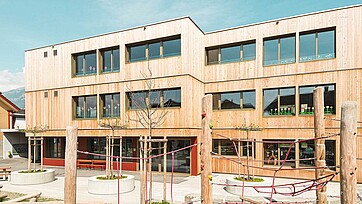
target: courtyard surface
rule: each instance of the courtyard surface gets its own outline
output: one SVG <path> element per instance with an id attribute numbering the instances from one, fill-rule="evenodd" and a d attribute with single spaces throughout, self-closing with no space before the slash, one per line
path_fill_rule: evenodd
<path id="1" fill-rule="evenodd" d="M 44 197 L 60 199 L 64 199 L 64 167 L 58 167 L 44 166 L 48 169 L 54 169 L 56 173 L 56 180 L 52 182 L 44 184 L 23 186 L 19 185 L 12 185 L 9 181 L 0 180 L 0 184 L 4 186 L 1 190 L 5 191 L 23 193 L 27 194 L 41 192 Z M 96 195 L 88 193 L 87 186 L 87 181 L 89 177 L 106 173 L 100 170 L 77 169 L 77 203 L 117 203 L 117 195 Z M 174 203 L 183 203 L 186 195 L 198 195 L 201 193 L 200 186 L 201 181 L 200 176 L 191 176 L 184 174 L 174 174 L 172 190 Z M 134 204 L 139 203 L 139 172 L 122 171 L 126 174 L 130 174 L 135 176 L 135 188 L 133 191 L 119 195 L 121 203 L 130 204 Z M 217 204 L 226 201 L 237 201 L 238 196 L 229 193 L 224 190 L 224 186 L 213 185 L 213 197 Z M 309 191 L 298 196 L 292 197 L 288 197 L 280 195 L 273 195 L 273 199 L 279 202 L 311 201 L 315 199 L 315 191 Z M 163 184 L 163 173 L 153 173 L 153 200 L 162 200 Z M 11 166 L 12 171 L 26 169 L 27 160 L 22 158 L 14 158 L 12 159 L 4 159 L 0 160 L 0 166 Z M 330 182 L 327 187 L 328 199 L 332 203 L 339 203 L 339 182 Z M 267 202 L 271 194 L 262 194 L 258 193 L 252 188 L 245 188 L 245 196 L 260 201 Z M 213 173 L 213 183 L 225 183 L 226 178 L 235 176 L 236 175 Z M 276 184 L 294 183 L 302 180 L 276 178 Z M 167 178 L 167 200 L 171 200 L 171 189 L 170 176 L 168 173 Z M 256 185 L 270 185 L 272 180 L 270 177 L 263 177 L 265 181 Z M 362 195 L 362 184 L 358 184 L 358 194 Z M 362 203 L 361 198 L 358 203 Z M 36 167 L 39 168 L 39 163 Z"/>

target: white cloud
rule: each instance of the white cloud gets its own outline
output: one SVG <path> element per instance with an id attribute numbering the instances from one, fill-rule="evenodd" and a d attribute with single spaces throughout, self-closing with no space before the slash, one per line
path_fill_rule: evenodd
<path id="1" fill-rule="evenodd" d="M 16 72 L 11 72 L 8 70 L 0 70 L 0 92 L 5 92 L 9 90 L 15 89 L 20 87 L 24 87 L 25 85 L 25 70 L 23 67 L 22 71 Z"/>

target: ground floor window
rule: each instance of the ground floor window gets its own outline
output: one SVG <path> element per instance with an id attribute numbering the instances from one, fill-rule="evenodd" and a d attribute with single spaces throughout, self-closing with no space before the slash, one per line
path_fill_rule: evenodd
<path id="1" fill-rule="evenodd" d="M 233 144 L 233 141 L 226 139 L 213 139 L 212 143 L 213 152 L 219 154 L 219 155 L 232 156 L 237 156 L 237 153 L 235 147 L 236 147 L 240 153 L 240 156 L 244 156 L 245 158 L 249 153 L 249 157 L 250 156 L 254 155 L 252 154 L 253 148 L 252 150 L 252 145 L 254 145 L 254 152 L 255 150 L 255 142 L 251 142 L 241 141 L 240 142 L 236 141 L 235 140 Z M 255 153 L 254 156 L 255 158 Z M 235 146 L 234 145 L 235 142 Z"/>
<path id="2" fill-rule="evenodd" d="M 106 153 L 106 139 L 104 138 L 88 138 L 87 141 L 87 151 L 93 153 L 105 155 Z M 87 159 L 96 159 L 105 160 L 105 158 L 104 156 L 92 155 L 87 155 Z"/>
<path id="3" fill-rule="evenodd" d="M 65 158 L 65 138 L 45 138 L 45 147 L 46 151 L 45 152 L 45 156 L 48 158 Z"/>
<path id="4" fill-rule="evenodd" d="M 282 163 L 281 159 L 282 160 L 286 159 L 289 160 L 295 160 L 295 145 L 293 145 L 291 150 L 287 158 L 286 158 L 287 154 L 289 148 L 293 140 L 262 140 L 264 141 L 263 145 L 264 149 L 264 164 L 267 165 L 281 165 Z M 284 166 L 295 166 L 295 161 L 287 161 Z M 279 142 L 281 141 L 282 143 Z"/>
<path id="5" fill-rule="evenodd" d="M 314 166 L 315 164 L 314 159 L 311 158 L 314 158 L 314 152 L 315 148 L 314 141 L 305 141 L 307 142 L 302 142 L 299 144 L 299 148 L 300 156 L 299 154 L 300 160 L 300 166 Z"/>
<path id="6" fill-rule="evenodd" d="M 336 164 L 336 141 L 334 140 L 327 140 L 325 141 L 326 157 L 326 164 L 327 166 L 331 166 L 333 167 L 329 169 L 336 170 L 336 168 L 334 167 Z"/>
<path id="7" fill-rule="evenodd" d="M 134 156 L 133 152 L 137 150 L 136 146 L 133 146 L 133 139 L 131 138 L 123 138 L 122 141 L 122 157 L 132 157 Z M 114 142 L 114 156 L 120 156 L 120 147 L 119 149 L 120 144 L 120 140 L 119 139 L 115 139 Z M 133 162 L 136 160 L 128 159 L 122 159 L 122 162 Z M 112 160 L 116 161 L 116 158 L 115 158 Z"/>

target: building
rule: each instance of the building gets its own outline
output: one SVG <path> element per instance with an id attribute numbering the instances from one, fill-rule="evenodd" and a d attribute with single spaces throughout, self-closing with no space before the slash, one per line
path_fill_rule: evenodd
<path id="1" fill-rule="evenodd" d="M 1 132 L 0 137 L 0 158 L 8 158 L 14 156 L 18 156 L 27 157 L 27 141 L 24 133 L 20 132 L 19 129 L 23 129 L 25 126 L 25 115 L 23 110 L 22 110 L 5 97 L 1 92 L 0 95 L 0 128 Z"/>
<path id="2" fill-rule="evenodd" d="M 236 153 L 230 140 L 225 138 L 246 138 L 246 132 L 236 129 L 242 125 L 256 124 L 264 129 L 250 133 L 250 138 L 264 142 L 248 146 L 249 150 L 255 149 L 253 166 L 273 167 L 280 165 L 276 160 L 284 158 L 290 141 L 313 137 L 313 110 L 312 92 L 315 86 L 323 86 L 325 91 L 325 108 L 327 133 L 339 133 L 339 122 L 328 119 L 340 118 L 340 108 L 343 101 L 352 100 L 362 104 L 361 98 L 362 54 L 358 51 L 362 46 L 362 38 L 360 38 L 362 5 L 319 12 L 205 33 L 188 17 L 180 18 L 87 38 L 47 46 L 26 51 L 26 110 L 27 126 L 46 125 L 51 129 L 42 134 L 45 138 L 45 153 L 44 164 L 55 165 L 64 165 L 65 127 L 71 124 L 79 127 L 79 138 L 78 149 L 91 152 L 104 153 L 105 137 L 110 131 L 99 127 L 98 122 L 105 118 L 119 118 L 122 122 L 137 115 L 137 95 L 154 100 L 157 108 L 168 111 L 164 123 L 153 130 L 154 138 L 168 136 L 168 150 L 199 143 L 201 132 L 201 98 L 208 93 L 213 94 L 213 151 L 226 157 L 236 159 Z M 116 131 L 116 135 L 123 135 L 123 155 L 138 156 L 138 140 L 140 135 L 147 135 L 147 130 L 135 122 L 129 122 L 126 129 Z M 196 174 L 200 173 L 199 146 L 175 155 L 175 171 Z M 330 137 L 326 142 L 326 158 L 328 166 L 339 166 L 339 137 Z M 238 165 L 224 158 L 216 156 L 213 160 L 213 172 L 234 173 L 238 171 Z M 289 159 L 303 159 L 312 157 L 313 142 L 304 142 L 293 147 Z M 314 177 L 314 170 L 299 170 L 278 172 L 278 176 L 305 178 Z M 144 85 L 147 80 L 141 75 L 151 69 L 155 87 L 151 97 L 146 97 Z M 287 168 L 314 165 L 311 159 L 287 162 Z M 123 169 L 138 170 L 138 162 L 126 160 L 123 164 Z M 247 153 L 246 143 L 240 142 L 240 152 L 244 161 Z M 272 171 L 255 169 L 254 174 L 270 176 Z M 78 154 L 78 158 L 97 159 L 103 158 Z M 161 161 L 154 161 L 154 171 L 159 170 Z M 362 183 L 362 171 L 358 170 L 358 181 Z M 285 141 L 287 144 L 276 144 L 275 141 Z M 359 108 L 358 117 L 361 122 L 361 112 Z M 359 136 L 357 144 L 362 144 Z M 357 157 L 361 157 L 361 147 Z M 168 158 L 168 168 L 171 162 Z"/>

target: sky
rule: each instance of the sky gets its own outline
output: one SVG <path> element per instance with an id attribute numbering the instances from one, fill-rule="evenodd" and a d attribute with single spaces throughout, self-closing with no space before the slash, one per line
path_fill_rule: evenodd
<path id="1" fill-rule="evenodd" d="M 129 28 L 189 15 L 203 31 L 207 32 L 280 18 L 351 5 L 362 4 L 362 0 L 180 0 L 76 0 L 0 0 L 0 93 L 16 88 L 23 87 L 25 83 L 25 73 L 24 54 L 25 50 L 58 43 L 87 37 Z"/>

